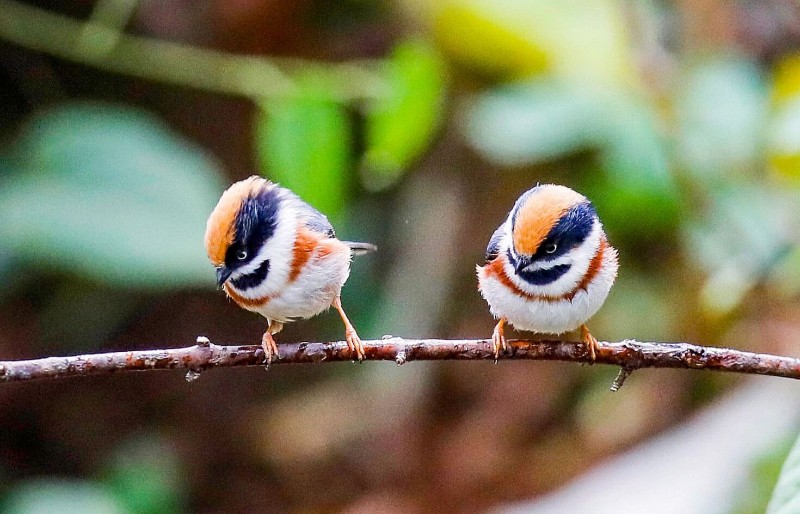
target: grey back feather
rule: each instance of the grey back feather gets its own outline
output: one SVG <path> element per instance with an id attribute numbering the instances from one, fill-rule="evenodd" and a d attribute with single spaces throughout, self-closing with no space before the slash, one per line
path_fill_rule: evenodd
<path id="1" fill-rule="evenodd" d="M 302 218 L 306 227 L 316 232 L 325 234 L 329 237 L 334 238 L 336 237 L 333 226 L 325 215 L 304 201 L 298 196 L 290 190 L 282 188 L 286 197 L 291 198 L 295 205 L 301 218 Z M 370 243 L 360 242 L 343 241 L 351 250 L 355 256 L 358 256 L 373 252 L 377 250 L 377 246 Z"/>
<path id="2" fill-rule="evenodd" d="M 334 229 L 327 217 L 322 213 L 304 201 L 292 191 L 285 188 L 282 188 L 286 197 L 291 198 L 294 202 L 298 210 L 299 216 L 303 219 L 305 226 L 314 231 L 325 234 L 329 237 L 336 237 Z"/>

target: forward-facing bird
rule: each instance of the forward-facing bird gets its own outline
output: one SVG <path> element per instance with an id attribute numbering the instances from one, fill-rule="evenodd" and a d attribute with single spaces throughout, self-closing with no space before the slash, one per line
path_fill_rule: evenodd
<path id="1" fill-rule="evenodd" d="M 593 206 L 587 198 L 565 186 L 545 184 L 533 187 L 518 199 L 504 222 L 494 233 L 489 242 L 484 266 L 477 266 L 479 290 L 488 303 L 492 314 L 499 320 L 494 329 L 492 339 L 495 358 L 508 349 L 504 332 L 505 324 L 509 323 L 518 329 L 548 334 L 561 334 L 581 327 L 581 341 L 587 345 L 590 359 L 595 361 L 598 341 L 590 334 L 585 322 L 597 312 L 604 302 L 616 277 L 618 269 L 617 252 L 608 242 L 601 223 Z"/>
<path id="2" fill-rule="evenodd" d="M 310 318 L 333 306 L 342 318 L 347 344 L 354 357 L 362 360 L 365 355 L 363 344 L 341 305 L 340 292 L 349 275 L 352 255 L 375 251 L 374 244 L 339 241 L 327 217 L 307 204 L 292 192 L 258 176 L 253 176 L 229 186 L 208 219 L 205 240 L 208 257 L 216 269 L 218 283 L 239 306 L 262 315 L 268 320 L 268 327 L 262 338 L 262 344 L 268 364 L 279 351 L 273 336 L 279 332 L 284 324 L 298 318 Z"/>

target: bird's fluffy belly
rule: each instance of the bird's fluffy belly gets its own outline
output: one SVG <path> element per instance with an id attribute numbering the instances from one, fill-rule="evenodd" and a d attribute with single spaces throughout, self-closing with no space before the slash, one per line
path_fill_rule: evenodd
<path id="1" fill-rule="evenodd" d="M 587 288 L 576 292 L 571 299 L 555 300 L 540 300 L 521 296 L 510 289 L 495 277 L 479 271 L 479 290 L 489 304 L 492 313 L 496 318 L 504 317 L 517 329 L 550 334 L 560 334 L 577 328 L 584 323 L 599 310 L 608 295 L 613 279 L 606 276 L 603 269 Z"/>
<path id="2" fill-rule="evenodd" d="M 307 318 L 318 314 L 330 307 L 334 299 L 340 292 L 349 275 L 350 269 L 350 250 L 342 244 L 340 249 L 338 245 L 333 251 L 322 254 L 317 253 L 309 260 L 295 279 L 281 288 L 278 294 L 272 295 L 264 304 L 249 308 L 271 320 L 282 322 L 287 322 L 297 318 Z"/>
<path id="3" fill-rule="evenodd" d="M 312 259 L 299 275 L 295 281 L 290 284 L 276 297 L 266 303 L 260 313 L 270 319 L 284 322 L 294 318 L 307 318 L 315 315 L 329 308 L 335 297 L 339 295 L 342 287 L 349 275 L 350 254 L 346 252 L 339 252 L 319 258 Z"/>

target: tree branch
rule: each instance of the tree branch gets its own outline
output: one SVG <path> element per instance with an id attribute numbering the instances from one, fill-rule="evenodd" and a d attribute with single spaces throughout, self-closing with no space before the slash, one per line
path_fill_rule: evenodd
<path id="1" fill-rule="evenodd" d="M 196 378 L 201 372 L 211 368 L 264 365 L 264 354 L 261 346 L 223 346 L 212 344 L 205 337 L 199 337 L 196 345 L 184 348 L 136 351 L 0 362 L 0 381 L 11 382 L 130 371 L 187 369 L 187 381 Z M 617 343 L 600 342 L 595 363 L 619 366 L 623 370 L 611 388 L 617 390 L 632 371 L 642 368 L 673 368 L 700 369 L 800 379 L 800 359 L 681 343 L 642 342 L 627 340 Z M 387 336 L 380 340 L 364 341 L 367 360 L 388 360 L 401 364 L 417 360 L 490 360 L 494 358 L 489 340 L 406 339 Z M 552 360 L 585 363 L 591 362 L 586 348 L 581 342 L 512 340 L 508 354 L 501 355 L 499 359 Z M 272 364 L 333 362 L 352 360 L 345 341 L 326 343 L 279 344 L 279 352 Z"/>

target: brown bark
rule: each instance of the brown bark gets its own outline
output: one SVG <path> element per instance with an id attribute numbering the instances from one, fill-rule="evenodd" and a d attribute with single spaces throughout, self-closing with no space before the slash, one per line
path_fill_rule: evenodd
<path id="1" fill-rule="evenodd" d="M 219 346 L 201 337 L 196 345 L 183 348 L 132 351 L 64 357 L 51 357 L 29 360 L 0 362 L 0 381 L 22 381 L 129 371 L 168 369 L 186 369 L 188 379 L 196 377 L 196 373 L 213 368 L 264 365 L 264 354 L 261 346 Z M 774 376 L 800 379 L 800 359 L 682 343 L 642 342 L 628 340 L 616 343 L 599 342 L 595 363 L 619 366 L 623 371 L 614 384 L 617 389 L 632 370 L 649 367 L 699 369 Z M 493 360 L 491 340 L 453 340 L 431 339 L 417 340 L 387 337 L 380 340 L 364 341 L 366 360 L 387 360 L 402 364 L 416 360 Z M 510 352 L 500 356 L 500 360 L 553 360 L 584 363 L 590 363 L 587 348 L 581 343 L 558 341 L 509 340 Z M 327 343 L 303 343 L 281 344 L 272 364 L 296 364 L 347 361 L 353 358 L 344 341 Z"/>

